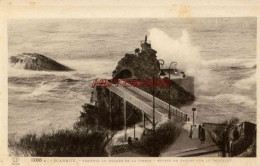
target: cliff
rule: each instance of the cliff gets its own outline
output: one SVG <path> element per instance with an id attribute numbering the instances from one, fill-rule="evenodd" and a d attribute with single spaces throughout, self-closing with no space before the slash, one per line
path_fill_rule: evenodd
<path id="1" fill-rule="evenodd" d="M 47 57 L 43 55 L 35 53 L 22 53 L 24 54 L 19 54 L 16 56 L 11 56 L 9 59 L 10 62 L 13 67 L 19 67 L 24 69 L 33 70 L 37 70 L 56 71 L 69 71 L 73 70 L 69 68 Z"/>

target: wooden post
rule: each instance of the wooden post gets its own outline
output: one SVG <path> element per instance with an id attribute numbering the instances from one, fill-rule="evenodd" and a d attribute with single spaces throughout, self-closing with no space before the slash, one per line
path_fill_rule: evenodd
<path id="1" fill-rule="evenodd" d="M 134 140 L 135 138 L 135 122 L 134 124 Z"/>
<path id="2" fill-rule="evenodd" d="M 194 110 L 193 112 L 193 127 L 194 125 Z"/>
<path id="3" fill-rule="evenodd" d="M 110 128 L 112 131 L 112 92 L 110 91 L 109 90 L 110 94 L 110 111 L 109 122 Z"/>
<path id="4" fill-rule="evenodd" d="M 169 102 L 168 100 L 169 104 L 168 117 L 169 120 L 171 120 L 171 109 L 170 104 L 171 98 L 170 100 L 171 96 L 170 92 L 171 90 L 171 84 L 170 73 L 171 69 L 170 71 L 170 65 L 169 68 L 169 81 L 170 79 L 169 88 L 169 92 L 168 90 L 169 96 L 169 100 L 168 98 Z"/>
<path id="5" fill-rule="evenodd" d="M 143 116 L 144 128 L 143 135 L 145 135 L 145 124 L 146 126 L 145 121 L 145 112 L 143 112 Z"/>
<path id="6" fill-rule="evenodd" d="M 153 86 L 152 91 L 153 89 L 152 93 L 153 91 L 153 118 L 152 116 L 153 120 L 152 123 L 153 131 L 153 135 L 155 135 L 155 94 L 154 81 L 155 78 L 153 76 Z"/>
<path id="7" fill-rule="evenodd" d="M 127 141 L 127 136 L 126 129 L 127 131 L 126 120 L 126 101 L 125 98 L 123 103 L 124 105 L 124 111 L 123 109 L 124 113 L 124 122 L 125 136 L 125 141 Z"/>

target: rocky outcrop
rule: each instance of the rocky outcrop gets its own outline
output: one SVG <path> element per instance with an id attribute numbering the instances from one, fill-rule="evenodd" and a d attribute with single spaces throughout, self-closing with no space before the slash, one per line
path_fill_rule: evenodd
<path id="1" fill-rule="evenodd" d="M 154 78 L 152 77 L 158 78 L 161 69 L 159 68 L 161 67 L 158 60 L 157 61 L 156 51 L 151 48 L 151 44 L 147 43 L 147 41 L 144 41 L 141 45 L 142 49 L 137 48 L 135 52 L 135 54 L 125 54 L 125 56 L 119 61 L 117 66 L 115 70 L 113 71 L 112 75 L 114 79 L 125 79 L 127 78 L 134 79 L 136 78 L 141 79 Z M 178 84 L 172 80 L 170 83 L 171 89 L 171 99 L 170 103 L 175 106 L 178 107 L 192 103 L 195 99 L 194 94 L 186 90 Z M 161 87 L 157 87 L 155 90 L 155 96 L 166 102 L 169 102 L 169 88 Z M 139 87 L 143 90 L 151 94 L 152 94 L 152 87 Z M 192 81 L 192 86 L 194 86 L 193 82 Z"/>
<path id="2" fill-rule="evenodd" d="M 47 57 L 43 55 L 35 53 L 25 53 L 15 56 L 11 56 L 9 59 L 11 66 L 25 69 L 32 70 L 38 70 L 55 71 L 69 71 L 73 70 L 69 68 Z"/>
<path id="3" fill-rule="evenodd" d="M 153 77 L 157 72 L 158 74 L 160 69 L 159 64 L 157 65 L 156 66 L 157 58 L 156 60 L 156 55 L 151 56 L 145 52 L 141 52 L 141 53 L 137 55 L 133 54 L 125 54 L 125 57 L 120 60 L 116 68 L 113 72 L 113 78 L 117 79 L 120 78 L 129 78 L 133 77 L 138 78 L 146 78 Z"/>
<path id="4" fill-rule="evenodd" d="M 72 78 L 68 78 L 61 81 L 62 82 L 72 83 L 75 82 L 79 82 L 81 80 L 70 79 Z"/>
<path id="5" fill-rule="evenodd" d="M 114 79 L 131 78 L 141 78 L 139 79 L 151 78 L 160 72 L 160 66 L 158 61 L 156 57 L 156 51 L 152 49 L 150 44 L 148 43 L 143 43 L 141 52 L 137 49 L 135 50 L 137 50 L 135 54 L 125 54 L 125 57 L 124 57 L 119 61 L 117 66 L 115 70 L 114 70 L 112 74 Z"/>

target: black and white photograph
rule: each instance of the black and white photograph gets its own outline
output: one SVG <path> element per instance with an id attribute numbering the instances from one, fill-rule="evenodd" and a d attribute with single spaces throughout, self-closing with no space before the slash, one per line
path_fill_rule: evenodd
<path id="1" fill-rule="evenodd" d="M 197 17 L 195 18 L 69 18 L 9 19 L 7 24 L 8 44 L 8 148 L 9 156 L 26 157 L 198 157 L 237 158 L 256 157 L 256 130 L 257 98 L 256 91 L 257 49 L 257 17 Z"/>

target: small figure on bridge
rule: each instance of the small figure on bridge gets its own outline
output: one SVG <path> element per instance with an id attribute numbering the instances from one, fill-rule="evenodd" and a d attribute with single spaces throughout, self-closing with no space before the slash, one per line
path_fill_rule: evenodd
<path id="1" fill-rule="evenodd" d="M 222 134 L 222 157 L 226 157 L 226 153 L 228 153 L 229 152 L 229 148 L 227 147 L 229 147 L 228 134 L 227 128 L 225 128 Z"/>
<path id="2" fill-rule="evenodd" d="M 201 130 L 202 128 L 200 124 L 198 129 L 199 131 L 199 140 L 201 137 Z"/>
<path id="3" fill-rule="evenodd" d="M 237 128 L 237 126 L 233 131 L 233 141 L 237 141 L 239 138 L 239 132 Z"/>
<path id="4" fill-rule="evenodd" d="M 201 142 L 202 145 L 205 141 L 205 129 L 204 128 L 200 126 L 199 133 L 199 138 Z"/>
<path id="5" fill-rule="evenodd" d="M 236 126 L 232 133 L 232 138 L 229 143 L 229 155 L 230 157 L 234 156 L 233 143 L 234 142 L 238 140 L 240 136 L 239 132 L 237 127 Z"/>
<path id="6" fill-rule="evenodd" d="M 129 150 L 132 150 L 133 146 L 132 140 L 131 137 L 128 137 L 127 143 L 128 141 L 128 146 Z"/>

